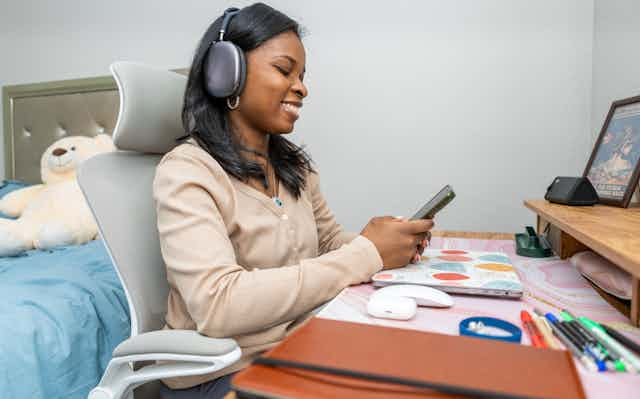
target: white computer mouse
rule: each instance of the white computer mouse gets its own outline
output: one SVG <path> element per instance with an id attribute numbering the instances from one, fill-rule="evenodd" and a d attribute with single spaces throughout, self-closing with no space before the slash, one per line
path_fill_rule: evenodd
<path id="1" fill-rule="evenodd" d="M 367 305 L 367 312 L 372 316 L 378 318 L 385 318 L 399 320 L 407 320 L 411 318 L 415 315 L 417 307 L 416 301 L 408 297 L 394 296 L 371 296 Z"/>
<path id="2" fill-rule="evenodd" d="M 435 307 L 449 307 L 453 306 L 454 302 L 451 296 L 440 290 L 422 285 L 408 284 L 395 284 L 380 288 L 373 293 L 372 296 L 380 297 L 384 296 L 403 297 L 411 298 L 415 300 L 418 306 Z"/>

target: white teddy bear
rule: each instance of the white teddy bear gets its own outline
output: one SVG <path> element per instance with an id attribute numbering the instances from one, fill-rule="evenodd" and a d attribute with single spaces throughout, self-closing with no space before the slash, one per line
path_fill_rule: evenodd
<path id="1" fill-rule="evenodd" d="M 0 212 L 11 217 L 20 217 L 15 220 L 0 218 L 0 256 L 12 256 L 33 248 L 47 249 L 59 246 L 85 243 L 97 237 L 97 227 L 91 212 L 84 198 L 76 178 L 76 171 L 79 165 L 87 159 L 97 154 L 116 150 L 111 137 L 105 134 L 101 134 L 94 137 L 71 136 L 60 139 L 47 148 L 41 158 L 41 177 L 44 184 L 35 185 L 14 191 L 0 199 Z"/>

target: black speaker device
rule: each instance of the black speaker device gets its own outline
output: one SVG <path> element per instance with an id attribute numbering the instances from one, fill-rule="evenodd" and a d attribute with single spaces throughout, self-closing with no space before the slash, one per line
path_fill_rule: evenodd
<path id="1" fill-rule="evenodd" d="M 580 206 L 586 206 L 598 203 L 598 196 L 595 189 L 587 177 L 562 177 L 560 176 L 555 178 L 551 185 L 547 189 L 545 199 L 551 202 L 567 205 Z"/>

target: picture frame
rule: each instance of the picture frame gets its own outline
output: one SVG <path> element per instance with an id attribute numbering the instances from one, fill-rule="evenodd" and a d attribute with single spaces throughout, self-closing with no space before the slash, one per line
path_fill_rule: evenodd
<path id="1" fill-rule="evenodd" d="M 640 179 L 640 95 L 613 102 L 610 108 L 589 160 L 582 175 L 589 179 L 598 193 L 600 203 L 627 208 Z"/>

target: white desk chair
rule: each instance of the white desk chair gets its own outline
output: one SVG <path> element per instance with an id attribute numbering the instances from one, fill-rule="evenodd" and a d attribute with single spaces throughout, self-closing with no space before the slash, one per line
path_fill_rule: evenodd
<path id="1" fill-rule="evenodd" d="M 111 360 L 98 386 L 89 393 L 89 399 L 108 399 L 133 398 L 133 389 L 147 382 L 163 378 L 207 374 L 229 366 L 240 358 L 241 351 L 234 340 L 207 338 L 194 331 L 178 330 L 162 330 L 167 305 L 168 285 L 157 232 L 155 205 L 152 196 L 152 183 L 157 165 L 162 155 L 177 145 L 175 139 L 184 134 L 180 116 L 186 77 L 177 73 L 133 63 L 119 62 L 110 66 L 120 91 L 120 110 L 114 133 L 114 143 L 120 151 L 97 156 L 84 163 L 78 173 L 79 183 L 96 219 L 100 232 L 127 296 L 131 317 L 131 337 L 116 347 Z M 165 359 L 171 363 L 150 364 L 136 370 L 132 366 L 137 362 L 147 362 Z"/>

